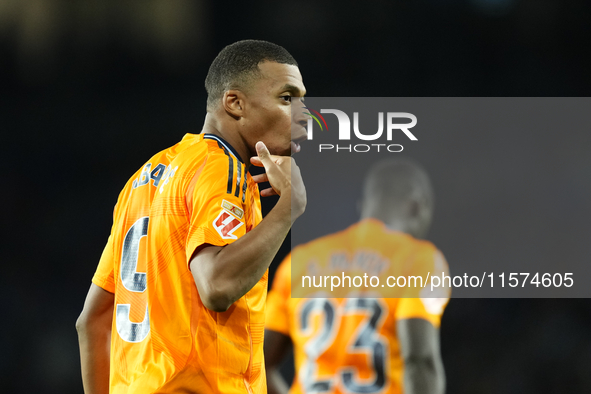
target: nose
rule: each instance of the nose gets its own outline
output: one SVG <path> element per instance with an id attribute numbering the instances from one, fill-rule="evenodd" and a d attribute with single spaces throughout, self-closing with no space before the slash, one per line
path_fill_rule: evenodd
<path id="1" fill-rule="evenodd" d="M 295 106 L 293 102 L 292 104 L 292 114 L 293 122 L 298 125 L 302 127 L 306 127 L 307 125 L 308 115 L 305 115 L 305 112 L 309 112 L 305 108 L 304 104 L 301 99 L 297 99 L 296 101 L 295 99 Z"/>

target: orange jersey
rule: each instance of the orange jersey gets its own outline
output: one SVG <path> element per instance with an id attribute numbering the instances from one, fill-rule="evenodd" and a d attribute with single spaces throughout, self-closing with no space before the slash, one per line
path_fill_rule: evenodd
<path id="1" fill-rule="evenodd" d="M 427 298 L 433 295 L 419 289 L 413 298 L 291 298 L 292 255 L 296 262 L 313 262 L 314 270 L 326 271 L 337 262 L 339 276 L 344 268 L 347 274 L 356 271 L 347 270 L 347 260 L 367 269 L 380 271 L 380 279 L 403 272 L 410 274 L 423 274 L 423 270 L 428 269 L 433 273 L 448 269 L 444 257 L 430 242 L 416 239 L 406 234 L 389 230 L 379 221 L 369 219 L 356 224 L 341 232 L 327 236 L 298 247 L 284 260 L 278 269 L 268 298 L 266 328 L 291 337 L 294 347 L 296 373 L 289 393 L 382 393 L 401 394 L 404 365 L 396 332 L 396 320 L 418 318 L 427 320 L 437 327 L 449 296 L 446 289 L 444 298 Z M 301 277 L 302 268 L 294 266 L 293 275 Z"/>
<path id="2" fill-rule="evenodd" d="M 92 282 L 115 295 L 115 311 L 112 324 L 110 393 L 266 393 L 266 381 L 263 365 L 263 334 L 267 280 L 267 274 L 246 294 L 223 313 L 212 312 L 202 304 L 189 265 L 193 252 L 202 244 L 221 246 L 231 243 L 255 227 L 262 219 L 258 188 L 236 153 L 222 138 L 209 134 L 197 135 L 187 134 L 180 143 L 153 156 L 127 183 L 120 195 L 114 211 L 114 222 L 110 236 Z"/>

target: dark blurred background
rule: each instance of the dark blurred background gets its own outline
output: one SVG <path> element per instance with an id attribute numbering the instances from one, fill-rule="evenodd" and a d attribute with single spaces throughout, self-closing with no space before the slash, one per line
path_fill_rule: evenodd
<path id="1" fill-rule="evenodd" d="M 1 195 L 3 273 L 0 277 L 2 323 L 0 327 L 0 391 L 8 393 L 82 393 L 75 323 L 111 226 L 112 212 L 118 193 L 132 173 L 154 153 L 179 141 L 185 132 L 199 132 L 206 112 L 203 82 L 210 62 L 225 45 L 244 38 L 266 39 L 285 46 L 298 61 L 310 96 L 588 96 L 591 89 L 591 3 L 583 0 L 443 0 L 254 2 L 250 4 L 218 1 L 162 0 L 125 1 L 117 0 L 0 0 L 0 124 L 4 191 Z M 442 321 L 442 347 L 449 393 L 591 393 L 591 304 L 588 300 L 520 299 L 456 299 L 451 301 Z M 457 251 L 448 260 L 460 260 L 463 239 L 448 236 L 459 227 L 493 235 L 506 230 L 470 222 L 469 215 L 453 215 L 457 207 L 438 204 L 431 238 L 440 249 Z M 582 155 L 583 149 L 552 156 L 552 160 L 573 159 L 572 154 Z M 575 217 L 578 212 L 559 199 L 555 205 Z M 580 138 L 558 129 L 555 140 Z M 443 158 L 431 157 L 430 166 L 447 166 Z M 586 177 L 569 180 L 585 186 L 590 181 Z M 487 189 L 471 177 L 473 187 Z M 268 212 L 274 202 L 266 200 L 264 209 Z M 544 161 L 544 152 L 536 152 L 536 159 Z M 434 179 L 440 190 L 446 184 Z M 523 161 L 533 156 L 524 151 Z"/>

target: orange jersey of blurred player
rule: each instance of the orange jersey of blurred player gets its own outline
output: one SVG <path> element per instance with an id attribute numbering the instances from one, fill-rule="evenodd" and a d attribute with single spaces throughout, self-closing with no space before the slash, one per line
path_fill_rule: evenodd
<path id="1" fill-rule="evenodd" d="M 262 220 L 258 187 L 247 172 L 237 153 L 222 138 L 209 134 L 187 134 L 180 143 L 153 156 L 127 183 L 120 195 L 114 213 L 114 222 L 110 236 L 92 282 L 115 295 L 115 307 L 111 334 L 110 393 L 223 393 L 266 392 L 262 345 L 267 279 L 266 273 L 253 288 L 223 313 L 213 312 L 203 306 L 188 264 L 196 248 L 205 244 L 221 246 L 231 243 L 255 227 Z"/>
<path id="2" fill-rule="evenodd" d="M 416 239 L 402 232 L 388 230 L 382 222 L 374 219 L 365 219 L 343 231 L 319 239 L 298 247 L 283 262 L 278 269 L 268 298 L 266 328 L 290 337 L 293 343 L 296 374 L 289 393 L 402 393 L 404 365 L 397 333 L 397 321 L 404 319 L 424 319 L 439 328 L 441 316 L 448 299 L 447 289 L 435 296 L 422 287 L 398 294 L 416 298 L 291 298 L 292 272 L 295 280 L 294 285 L 300 286 L 302 273 L 310 274 L 309 262 L 315 270 L 340 276 L 343 271 L 348 275 L 363 275 L 362 271 L 377 275 L 383 282 L 390 275 L 424 275 L 448 270 L 442 254 L 430 242 Z M 320 295 L 331 297 L 330 285 Z M 351 287 L 347 292 L 358 289 Z"/>

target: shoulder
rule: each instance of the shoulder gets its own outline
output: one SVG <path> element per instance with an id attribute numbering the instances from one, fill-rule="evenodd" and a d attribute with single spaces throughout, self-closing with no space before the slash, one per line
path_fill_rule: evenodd
<path id="1" fill-rule="evenodd" d="M 168 150 L 160 152 L 169 159 L 171 168 L 179 178 L 188 178 L 192 179 L 196 177 L 207 180 L 208 183 L 221 183 L 226 182 L 227 178 L 235 172 L 234 155 L 214 140 L 209 139 L 203 134 L 194 135 L 188 134 L 181 142 Z"/>
<path id="2" fill-rule="evenodd" d="M 444 259 L 443 253 L 430 241 L 426 240 L 421 240 L 415 239 L 417 246 L 421 253 L 428 254 L 433 256 L 433 258 L 439 257 Z"/>
<path id="3" fill-rule="evenodd" d="M 436 272 L 447 271 L 448 264 L 443 254 L 432 242 L 425 240 L 414 239 L 415 249 L 415 264 L 425 265 L 429 267 L 429 269 L 434 269 Z"/>
<path id="4" fill-rule="evenodd" d="M 207 134 L 202 137 L 197 149 L 200 149 L 204 168 L 209 173 L 214 173 L 224 180 L 228 177 L 233 177 L 236 172 L 241 171 L 244 165 L 238 157 L 231 146 L 230 146 L 222 140 L 211 135 Z"/>
<path id="5" fill-rule="evenodd" d="M 434 253 L 439 251 L 435 245 L 430 241 L 421 239 L 412 238 L 414 244 L 416 248 L 420 251 L 424 253 Z"/>

